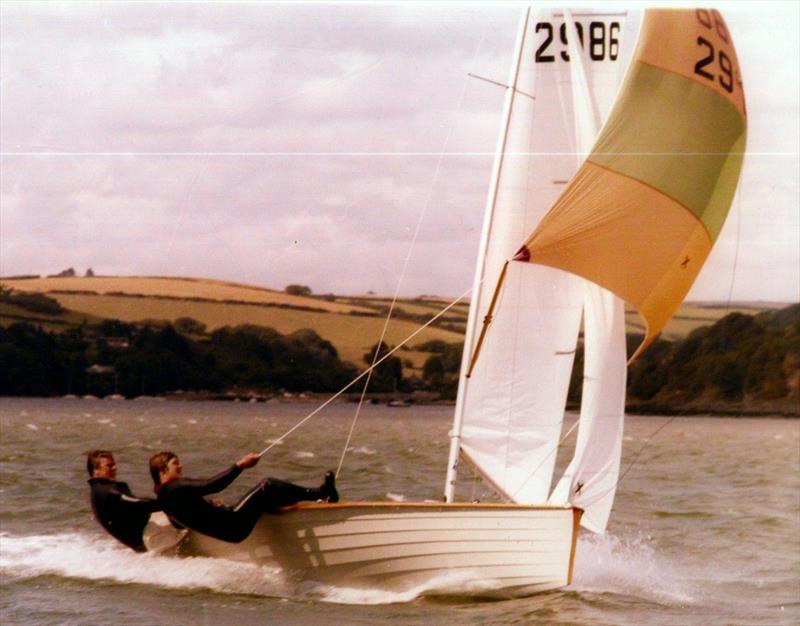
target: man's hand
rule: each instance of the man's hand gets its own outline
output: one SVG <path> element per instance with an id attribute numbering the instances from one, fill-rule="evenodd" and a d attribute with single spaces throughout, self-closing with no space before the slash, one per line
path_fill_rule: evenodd
<path id="1" fill-rule="evenodd" d="M 245 469 L 250 468 L 254 466 L 259 462 L 260 458 L 259 454 L 253 453 L 249 453 L 236 462 L 236 466 L 240 469 Z"/>

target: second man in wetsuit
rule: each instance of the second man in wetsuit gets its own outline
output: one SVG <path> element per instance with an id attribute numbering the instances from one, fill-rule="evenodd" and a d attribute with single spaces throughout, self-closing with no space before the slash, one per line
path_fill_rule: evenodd
<path id="1" fill-rule="evenodd" d="M 89 474 L 90 496 L 93 514 L 99 523 L 114 537 L 137 552 L 146 552 L 143 537 L 143 533 L 152 512 L 161 510 L 161 505 L 153 498 L 142 498 L 134 496 L 127 484 L 116 480 L 117 467 L 112 453 L 106 450 L 93 450 L 87 454 L 87 470 Z"/>
<path id="2" fill-rule="evenodd" d="M 154 482 L 159 504 L 170 517 L 181 524 L 196 531 L 224 541 L 237 543 L 243 541 L 250 533 L 262 513 L 276 512 L 279 508 L 303 501 L 323 500 L 329 502 L 338 502 L 333 472 L 328 472 L 320 488 L 307 488 L 271 478 L 262 481 L 251 490 L 233 508 L 208 500 L 204 496 L 220 492 L 232 483 L 242 471 L 257 464 L 260 458 L 257 454 L 250 453 L 222 472 L 209 479 L 195 479 L 184 477 L 179 459 L 173 452 L 162 452 L 150 458 L 150 472 Z"/>

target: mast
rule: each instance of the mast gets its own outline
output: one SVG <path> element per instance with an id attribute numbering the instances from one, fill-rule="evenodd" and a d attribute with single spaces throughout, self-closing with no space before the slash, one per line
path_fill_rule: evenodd
<path id="1" fill-rule="evenodd" d="M 472 296 L 461 366 L 459 386 L 453 424 L 450 434 L 451 442 L 448 460 L 444 497 L 446 502 L 453 502 L 460 446 L 460 440 L 463 423 L 466 391 L 469 380 L 466 376 L 475 339 L 479 329 L 479 317 L 478 310 L 481 285 L 484 278 L 486 254 L 496 202 L 498 185 L 507 141 L 510 117 L 515 94 L 524 42 L 530 11 L 529 7 L 523 11 L 517 36 L 512 66 L 505 97 L 501 130 L 498 139 L 489 192 L 485 209 L 483 226 L 472 292 Z"/>

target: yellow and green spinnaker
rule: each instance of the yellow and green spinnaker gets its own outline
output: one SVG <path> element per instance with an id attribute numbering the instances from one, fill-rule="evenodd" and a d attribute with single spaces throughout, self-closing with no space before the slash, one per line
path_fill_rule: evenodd
<path id="1" fill-rule="evenodd" d="M 514 258 L 560 268 L 594 281 L 634 306 L 644 318 L 648 330 L 637 355 L 660 333 L 688 292 L 722 228 L 737 186 L 746 144 L 746 111 L 738 61 L 728 29 L 717 10 L 657 9 L 646 11 L 633 61 L 614 107 L 591 152 L 569 185 Z"/>

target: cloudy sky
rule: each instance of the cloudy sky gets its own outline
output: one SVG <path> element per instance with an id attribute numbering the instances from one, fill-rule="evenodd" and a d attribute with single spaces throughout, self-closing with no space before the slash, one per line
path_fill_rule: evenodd
<path id="1" fill-rule="evenodd" d="M 204 276 L 280 288 L 290 283 L 308 284 L 316 293 L 394 293 L 421 212 L 424 216 L 401 289 L 403 295 L 459 295 L 470 286 L 502 105 L 503 89 L 466 76 L 472 73 L 502 81 L 507 77 L 521 4 L 368 4 L 221 2 L 1 2 L 0 15 L 0 275 L 53 273 L 68 267 L 104 274 Z M 722 236 L 692 295 L 693 299 L 800 301 L 800 5 L 794 2 L 719 3 L 735 39 L 748 96 L 749 146 L 741 187 Z"/>

